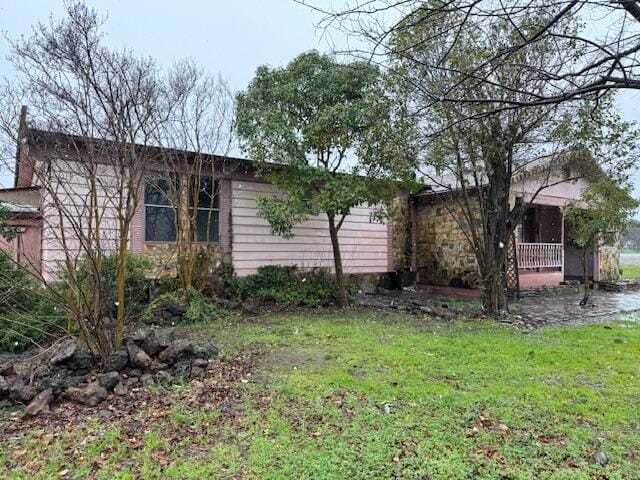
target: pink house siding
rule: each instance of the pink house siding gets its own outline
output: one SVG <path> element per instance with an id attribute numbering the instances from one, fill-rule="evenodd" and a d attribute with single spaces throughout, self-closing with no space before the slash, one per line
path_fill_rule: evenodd
<path id="1" fill-rule="evenodd" d="M 287 239 L 272 234 L 268 222 L 257 215 L 257 197 L 277 194 L 277 189 L 270 184 L 253 181 L 233 180 L 231 184 L 232 234 L 231 254 L 234 271 L 240 276 L 254 273 L 261 265 L 296 265 L 302 268 L 324 267 L 333 268 L 333 257 L 326 218 L 322 216 L 312 216 L 304 223 L 293 228 L 293 238 Z M 341 249 L 345 273 L 377 273 L 389 271 L 389 241 L 388 228 L 385 223 L 376 223 L 371 221 L 372 207 L 356 207 L 345 221 L 340 231 Z"/>
<path id="2" fill-rule="evenodd" d="M 219 182 L 219 202 L 220 206 L 219 223 L 219 239 L 223 257 L 223 261 L 226 263 L 231 263 L 232 259 L 232 228 L 231 187 L 232 181 L 229 179 L 221 179 Z"/>

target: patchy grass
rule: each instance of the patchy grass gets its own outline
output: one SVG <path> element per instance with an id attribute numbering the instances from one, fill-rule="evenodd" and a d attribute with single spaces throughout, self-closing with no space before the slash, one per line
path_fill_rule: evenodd
<path id="1" fill-rule="evenodd" d="M 627 280 L 635 280 L 640 278 L 640 265 L 622 265 L 621 268 L 621 275 L 622 279 Z"/>
<path id="2" fill-rule="evenodd" d="M 260 367 L 231 386 L 235 403 L 199 403 L 202 393 L 194 394 L 195 386 L 178 388 L 164 396 L 167 404 L 162 414 L 153 414 L 142 404 L 132 425 L 131 419 L 108 422 L 86 421 L 54 432 L 36 428 L 24 435 L 3 436 L 0 445 L 0 478 L 178 478 L 333 479 L 337 478 L 528 479 L 640 479 L 640 363 L 640 324 L 628 323 L 545 330 L 527 334 L 488 322 L 439 322 L 396 315 L 359 314 L 301 315 L 266 318 L 254 323 L 202 324 L 189 327 L 193 335 L 214 337 L 227 353 L 236 354 L 249 347 L 263 351 Z M 595 463 L 590 457 L 601 449 L 611 459 L 607 467 Z"/>

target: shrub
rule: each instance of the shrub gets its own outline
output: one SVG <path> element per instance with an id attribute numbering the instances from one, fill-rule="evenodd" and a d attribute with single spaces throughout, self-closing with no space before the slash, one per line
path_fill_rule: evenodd
<path id="1" fill-rule="evenodd" d="M 243 277 L 230 277 L 229 282 L 231 287 L 237 297 L 242 300 L 253 298 L 272 301 L 284 306 L 315 306 L 336 301 L 337 289 L 333 275 L 325 267 L 306 271 L 300 271 L 294 266 L 283 266 L 273 265 L 260 267 L 256 274 Z"/>
<path id="2" fill-rule="evenodd" d="M 187 302 L 185 293 L 181 291 L 166 292 L 153 299 L 146 308 L 142 316 L 143 321 L 148 322 L 157 322 L 156 312 L 161 309 L 168 302 L 187 307 L 184 318 L 193 322 L 198 322 L 214 320 L 223 318 L 227 316 L 228 312 L 209 300 L 200 292 L 191 288 L 190 293 L 191 300 Z"/>
<path id="3" fill-rule="evenodd" d="M 147 303 L 149 281 L 146 277 L 145 272 L 150 266 L 149 260 L 142 256 L 127 251 L 127 257 L 125 287 L 125 312 L 128 317 L 136 316 L 142 313 Z M 117 299 L 117 253 L 103 257 L 101 272 L 102 298 L 105 303 L 105 314 L 115 315 L 115 303 Z M 91 284 L 88 280 L 90 269 L 84 260 L 79 269 L 79 285 L 82 290 L 89 289 Z"/>
<path id="4" fill-rule="evenodd" d="M 46 291 L 37 284 L 23 268 L 17 266 L 5 252 L 0 252 L 0 350 L 16 352 L 22 350 L 30 344 L 40 341 L 48 336 L 55 336 L 64 332 L 63 328 L 65 317 L 64 312 L 56 308 L 47 298 Z"/>

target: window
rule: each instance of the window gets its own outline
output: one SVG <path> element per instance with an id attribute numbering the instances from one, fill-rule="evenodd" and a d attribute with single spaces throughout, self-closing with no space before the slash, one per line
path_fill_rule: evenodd
<path id="1" fill-rule="evenodd" d="M 164 178 L 150 178 L 145 181 L 145 242 L 175 242 L 177 237 L 176 230 L 176 209 L 170 200 L 177 192 L 179 182 L 176 178 L 176 189 L 172 192 L 169 179 Z M 194 179 L 190 187 L 189 202 L 189 215 L 194 215 L 196 231 L 193 237 L 199 242 L 217 242 L 219 238 L 219 205 L 218 184 L 209 176 L 203 176 L 198 179 Z"/>
<path id="2" fill-rule="evenodd" d="M 216 243 L 219 239 L 219 206 L 218 183 L 214 181 L 212 177 L 208 176 L 203 176 L 198 179 L 194 179 L 189 197 L 190 199 L 190 211 L 197 210 L 196 217 L 197 241 L 204 242 L 208 241 Z"/>
<path id="3" fill-rule="evenodd" d="M 150 178 L 145 181 L 144 199 L 145 201 L 145 241 L 152 242 L 175 242 L 176 238 L 175 210 L 170 201 L 171 195 L 169 180 L 165 178 Z"/>

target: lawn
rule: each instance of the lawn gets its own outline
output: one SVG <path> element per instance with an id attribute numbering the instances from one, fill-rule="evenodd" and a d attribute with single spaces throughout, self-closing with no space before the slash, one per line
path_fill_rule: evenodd
<path id="1" fill-rule="evenodd" d="M 627 280 L 635 280 L 640 278 L 640 265 L 625 265 L 621 267 L 622 275 L 622 279 Z"/>
<path id="2" fill-rule="evenodd" d="M 0 478 L 124 478 L 383 479 L 629 479 L 640 478 L 640 325 L 630 322 L 524 333 L 489 321 L 460 321 L 449 323 L 390 314 L 343 314 L 272 316 L 255 322 L 199 324 L 188 328 L 191 335 L 215 338 L 227 358 L 253 358 L 257 364 L 251 372 L 239 374 L 232 384 L 219 384 L 180 386 L 167 393 L 158 389 L 129 415 L 99 421 L 96 408 L 91 418 L 49 428 L 36 424 L 26 432 L 2 436 L 0 453 Z M 592 455 L 603 450 L 610 460 L 605 467 L 593 461 Z M 5 418 L 4 428 L 16 422 Z"/>

